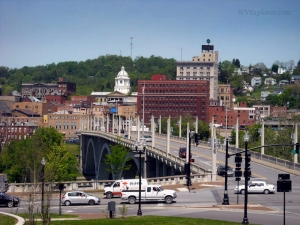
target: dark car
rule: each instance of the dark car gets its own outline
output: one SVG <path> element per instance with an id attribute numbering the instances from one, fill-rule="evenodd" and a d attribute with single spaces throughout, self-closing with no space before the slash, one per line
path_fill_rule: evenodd
<path id="1" fill-rule="evenodd" d="M 225 176 L 225 166 L 223 165 L 219 165 L 221 166 L 218 166 L 217 170 L 217 174 L 221 176 Z M 232 176 L 233 178 L 234 174 L 234 170 L 229 166 L 227 166 L 227 176 Z"/>
<path id="2" fill-rule="evenodd" d="M 182 147 L 180 147 L 179 150 L 179 157 L 182 158 L 186 158 L 186 148 Z M 192 154 L 190 152 L 190 158 L 192 158 Z"/>
<path id="3" fill-rule="evenodd" d="M 0 205 L 4 205 L 8 207 L 14 207 L 19 205 L 20 201 L 20 199 L 18 197 L 10 196 L 7 194 L 3 192 L 0 192 Z"/>

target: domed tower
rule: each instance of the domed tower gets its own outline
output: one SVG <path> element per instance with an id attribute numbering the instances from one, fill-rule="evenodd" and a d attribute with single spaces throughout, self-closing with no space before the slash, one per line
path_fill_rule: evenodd
<path id="1" fill-rule="evenodd" d="M 117 91 L 122 93 L 127 94 L 130 92 L 130 79 L 127 72 L 126 73 L 125 68 L 126 67 L 122 66 L 120 71 L 115 79 L 115 84 L 114 91 Z"/>

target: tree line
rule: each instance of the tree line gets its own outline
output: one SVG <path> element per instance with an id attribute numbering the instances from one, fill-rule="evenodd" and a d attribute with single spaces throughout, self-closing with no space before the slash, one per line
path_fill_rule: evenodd
<path id="1" fill-rule="evenodd" d="M 61 62 L 57 64 L 53 63 L 45 66 L 27 67 L 28 66 L 18 69 L 12 69 L 5 67 L 0 67 L 0 82 L 4 94 L 8 94 L 14 90 L 21 91 L 21 87 L 22 83 L 56 83 L 59 77 L 65 78 L 64 80 L 76 83 L 77 87 L 76 95 L 89 95 L 93 91 L 112 91 L 115 84 L 115 78 L 123 65 L 130 78 L 132 91 L 137 91 L 137 81 L 140 79 L 151 79 L 152 74 L 164 74 L 170 79 L 175 79 L 176 75 L 176 59 L 166 59 L 153 55 L 148 58 L 144 57 L 138 57 L 133 60 L 129 57 L 113 55 L 104 55 L 92 60 L 88 60 L 79 62 L 72 61 L 66 62 Z"/>

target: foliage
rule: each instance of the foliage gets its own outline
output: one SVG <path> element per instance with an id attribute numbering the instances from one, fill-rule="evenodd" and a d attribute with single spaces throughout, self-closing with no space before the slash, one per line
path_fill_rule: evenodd
<path id="1" fill-rule="evenodd" d="M 5 67 L 0 67 L 0 81 L 4 94 L 8 94 L 13 90 L 21 91 L 21 83 L 34 83 L 38 82 L 45 83 L 56 83 L 59 77 L 61 77 L 68 81 L 74 82 L 77 86 L 76 95 L 89 95 L 93 91 L 112 91 L 115 82 L 115 78 L 122 66 L 124 66 L 129 75 L 132 89 L 132 91 L 136 91 L 137 81 L 139 79 L 150 79 L 152 74 L 165 74 L 170 79 L 175 79 L 176 75 L 176 59 L 164 59 L 153 55 L 149 58 L 143 57 L 137 57 L 134 61 L 130 57 L 126 57 L 114 55 L 107 55 L 105 56 L 100 56 L 95 59 L 78 62 L 71 61 L 67 62 L 61 62 L 57 64 L 52 63 L 45 66 L 28 67 L 26 66 L 20 69 L 12 69 Z"/>
<path id="2" fill-rule="evenodd" d="M 32 138 L 21 140 L 16 140 L 7 145 L 0 154 L 0 171 L 6 173 L 10 182 L 16 182 L 20 183 L 25 182 L 30 182 L 34 183 L 41 180 L 41 172 L 42 168 L 41 161 L 44 156 L 46 161 L 45 170 L 45 178 L 47 182 L 70 180 L 74 180 L 76 176 L 76 157 L 68 153 L 68 152 L 64 143 L 63 136 L 54 128 L 46 128 L 42 127 L 37 129 Z"/>
<path id="3" fill-rule="evenodd" d="M 125 147 L 125 146 L 121 144 L 120 139 L 118 137 L 116 145 L 110 145 L 111 153 L 105 155 L 105 159 L 104 160 L 108 167 L 106 170 L 111 173 L 112 173 L 113 177 L 113 179 L 121 179 L 123 171 L 127 171 L 130 170 L 131 166 L 130 164 L 126 164 L 133 158 L 129 157 L 130 150 Z"/>
<path id="4" fill-rule="evenodd" d="M 0 217 L 1 225 L 13 225 L 18 223 L 16 222 L 18 222 L 16 218 L 2 214 L 0 214 Z"/>
<path id="5" fill-rule="evenodd" d="M 187 123 L 189 123 L 190 129 L 190 131 L 195 131 L 195 118 L 189 114 L 185 115 L 186 116 L 181 117 L 181 137 L 186 137 L 187 131 Z M 207 140 L 210 134 L 209 126 L 203 121 L 202 120 L 198 120 L 198 132 L 200 135 L 202 140 Z M 179 117 L 177 118 L 171 118 L 171 120 L 170 125 L 173 130 L 172 133 L 173 136 L 179 136 Z M 161 131 L 163 134 L 167 134 L 167 124 L 168 118 L 162 118 L 161 125 Z"/>
<path id="6" fill-rule="evenodd" d="M 279 66 L 278 65 L 273 63 L 271 69 L 272 72 L 277 73 L 278 71 Z"/>

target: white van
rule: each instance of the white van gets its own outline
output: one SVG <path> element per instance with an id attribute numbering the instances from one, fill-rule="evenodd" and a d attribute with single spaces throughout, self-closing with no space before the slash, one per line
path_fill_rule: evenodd
<path id="1" fill-rule="evenodd" d="M 109 198 L 117 197 L 121 197 L 122 195 L 122 190 L 139 190 L 139 179 L 126 179 L 122 180 L 118 180 L 116 181 L 111 185 L 104 188 L 104 195 L 106 195 L 106 198 L 111 199 Z M 148 184 L 148 183 L 147 179 L 141 179 L 141 190 L 145 190 L 145 189 Z"/>

